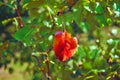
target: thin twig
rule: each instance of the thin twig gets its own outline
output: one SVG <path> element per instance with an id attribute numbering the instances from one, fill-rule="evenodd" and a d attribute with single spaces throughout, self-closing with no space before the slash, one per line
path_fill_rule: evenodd
<path id="1" fill-rule="evenodd" d="M 23 23 L 21 18 L 20 9 L 20 1 L 22 0 L 16 0 L 17 8 L 18 20 L 20 28 L 24 27 L 23 26 Z"/>
<path id="2" fill-rule="evenodd" d="M 44 53 L 41 54 L 44 54 L 46 56 L 45 61 L 44 59 L 46 66 L 46 75 L 45 73 L 47 80 L 51 80 L 50 71 L 50 66 L 49 61 L 48 54 L 50 50 Z M 44 63 L 44 62 L 43 61 L 43 63 Z"/>
<path id="3" fill-rule="evenodd" d="M 48 56 L 47 56 L 46 60 L 47 70 L 47 79 L 50 80 L 50 69 Z"/>

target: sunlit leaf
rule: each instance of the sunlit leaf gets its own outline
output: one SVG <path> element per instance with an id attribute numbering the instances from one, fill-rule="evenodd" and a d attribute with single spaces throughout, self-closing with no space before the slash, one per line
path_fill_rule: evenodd
<path id="1" fill-rule="evenodd" d="M 90 25 L 86 22 L 81 22 L 81 24 L 80 25 L 83 30 L 83 32 L 88 32 L 89 28 L 90 30 Z"/>
<path id="2" fill-rule="evenodd" d="M 88 69 L 92 69 L 92 63 L 90 62 L 84 62 L 83 64 L 85 69 L 90 70 Z"/>
<path id="3" fill-rule="evenodd" d="M 96 2 L 96 7 L 95 12 L 100 14 L 103 13 L 103 10 L 99 2 Z"/>

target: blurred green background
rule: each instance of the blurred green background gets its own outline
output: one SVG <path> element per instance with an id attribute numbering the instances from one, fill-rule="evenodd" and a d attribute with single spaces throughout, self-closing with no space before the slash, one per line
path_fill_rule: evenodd
<path id="1" fill-rule="evenodd" d="M 0 80 L 120 80 L 120 0 L 0 0 Z M 76 52 L 74 56 L 69 60 L 64 62 L 60 62 L 55 56 L 53 50 L 53 40 L 56 30 L 63 30 L 65 25 L 66 30 L 78 39 L 78 44 Z M 20 12 L 21 16 L 22 23 L 21 24 L 19 19 L 17 11 L 18 7 Z M 20 25 L 24 25 L 23 28 L 20 28 Z"/>

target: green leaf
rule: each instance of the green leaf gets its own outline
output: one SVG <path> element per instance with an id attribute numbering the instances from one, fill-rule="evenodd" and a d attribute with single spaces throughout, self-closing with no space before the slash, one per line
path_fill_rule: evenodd
<path id="1" fill-rule="evenodd" d="M 48 45 L 46 41 L 42 41 L 36 46 L 38 51 L 44 52 L 48 49 Z"/>
<path id="2" fill-rule="evenodd" d="M 91 51 L 90 54 L 90 59 L 95 59 L 100 51 L 101 50 L 95 49 Z"/>
<path id="3" fill-rule="evenodd" d="M 116 3 L 113 4 L 113 9 L 116 11 L 120 11 L 120 5 Z"/>
<path id="4" fill-rule="evenodd" d="M 41 0 L 37 1 L 39 0 L 35 0 L 33 1 L 29 1 L 31 2 L 27 1 L 28 2 L 30 2 L 25 4 L 24 3 L 23 8 L 29 9 L 36 8 L 37 8 L 44 5 L 45 1 L 46 0 Z"/>
<path id="5" fill-rule="evenodd" d="M 90 30 L 90 25 L 86 22 L 81 22 L 81 24 L 80 25 L 84 32 L 88 32 L 89 28 Z"/>
<path id="6" fill-rule="evenodd" d="M 32 0 L 24 0 L 23 3 L 24 4 L 28 3 Z"/>
<path id="7" fill-rule="evenodd" d="M 90 5 L 88 4 L 84 6 L 85 9 L 91 13 L 92 13 L 92 10 L 90 9 Z"/>
<path id="8" fill-rule="evenodd" d="M 100 13 L 98 14 L 103 13 L 103 10 L 101 6 L 97 1 L 96 4 L 95 13 Z"/>
<path id="9" fill-rule="evenodd" d="M 94 68 L 101 69 L 106 69 L 108 66 L 106 61 L 107 60 L 101 57 L 97 57 L 94 62 L 93 65 Z"/>
<path id="10" fill-rule="evenodd" d="M 94 69 L 93 72 L 96 73 L 101 72 L 105 72 L 105 69 L 99 69 L 101 70 Z"/>
<path id="11" fill-rule="evenodd" d="M 13 19 L 14 18 L 9 18 L 2 21 L 3 26 L 4 25 L 5 25 L 12 21 Z"/>
<path id="12" fill-rule="evenodd" d="M 71 22 L 72 21 L 74 16 L 73 17 L 72 13 L 69 12 L 65 14 L 64 13 L 63 18 L 64 22 Z M 71 17 L 70 18 L 70 16 L 71 16 Z"/>
<path id="13" fill-rule="evenodd" d="M 85 69 L 92 69 L 92 65 L 90 61 L 86 62 L 83 63 Z"/>
<path id="14" fill-rule="evenodd" d="M 27 44 L 27 45 L 31 44 L 32 38 L 32 37 L 35 33 L 36 32 L 36 28 L 31 28 L 30 25 L 26 25 L 28 26 L 25 26 L 17 32 L 16 33 L 14 36 L 15 39 L 23 42 Z"/>
<path id="15" fill-rule="evenodd" d="M 96 15 L 95 18 L 99 23 L 99 25 L 100 23 L 102 27 L 103 25 L 103 28 L 106 24 L 107 26 L 107 21 L 105 16 L 103 15 Z"/>
<path id="16" fill-rule="evenodd" d="M 76 54 L 78 55 L 80 60 L 86 56 L 86 53 L 84 51 L 81 47 L 78 47 L 77 50 Z"/>
<path id="17" fill-rule="evenodd" d="M 62 80 L 59 78 L 57 78 L 57 80 Z"/>

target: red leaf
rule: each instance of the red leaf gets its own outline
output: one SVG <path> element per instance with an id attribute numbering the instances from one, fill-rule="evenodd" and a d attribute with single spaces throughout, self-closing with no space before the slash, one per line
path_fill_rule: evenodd
<path id="1" fill-rule="evenodd" d="M 61 61 L 65 61 L 71 58 L 74 54 L 76 50 L 77 44 L 77 38 L 76 37 L 72 37 L 71 34 L 66 31 L 65 32 L 59 31 L 57 31 L 54 38 L 53 46 L 56 57 Z"/>

